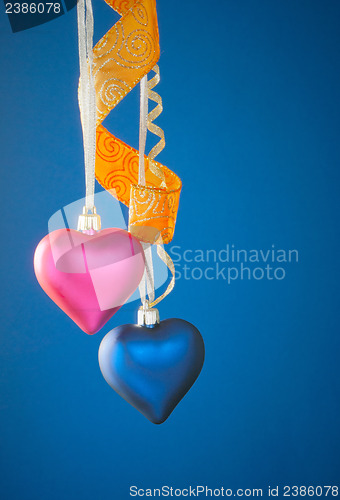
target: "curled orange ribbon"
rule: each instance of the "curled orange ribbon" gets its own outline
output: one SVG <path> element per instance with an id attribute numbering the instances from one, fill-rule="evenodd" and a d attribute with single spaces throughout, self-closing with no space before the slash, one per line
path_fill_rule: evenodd
<path id="1" fill-rule="evenodd" d="M 181 181 L 175 173 L 153 159 L 159 150 L 153 155 L 145 156 L 145 186 L 138 185 L 139 153 L 106 130 L 101 124 L 104 119 L 109 113 L 142 78 L 152 69 L 157 73 L 158 69 L 156 65 L 160 55 L 158 27 L 155 0 L 104 0 L 117 12 L 122 15 L 121 19 L 107 32 L 94 48 L 93 55 L 93 71 L 96 93 L 97 120 L 96 161 L 96 177 L 99 183 L 120 201 L 129 207 L 129 230 L 141 240 L 151 243 L 169 243 L 173 237 L 181 188 Z M 154 110 L 159 107 L 156 93 L 149 90 L 158 104 L 150 114 L 149 129 L 156 132 L 161 129 L 151 122 L 160 113 Z"/>

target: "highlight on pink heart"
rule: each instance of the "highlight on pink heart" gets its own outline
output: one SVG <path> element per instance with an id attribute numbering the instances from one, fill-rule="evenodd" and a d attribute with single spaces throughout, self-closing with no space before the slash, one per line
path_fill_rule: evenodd
<path id="1" fill-rule="evenodd" d="M 34 257 L 34 268 L 37 279 L 40 285 L 46 293 L 86 334 L 93 334 L 100 330 L 105 324 L 131 296 L 138 286 L 143 276 L 145 265 L 144 251 L 139 241 L 128 232 L 122 229 L 114 228 L 108 228 L 91 235 L 71 229 L 59 229 L 50 233 L 41 240 L 36 249 Z"/>

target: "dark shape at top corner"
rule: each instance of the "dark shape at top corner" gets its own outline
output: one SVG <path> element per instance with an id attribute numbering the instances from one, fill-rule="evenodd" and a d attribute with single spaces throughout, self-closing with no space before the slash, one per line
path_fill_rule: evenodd
<path id="1" fill-rule="evenodd" d="M 77 4 L 77 0 L 64 0 L 64 4 L 67 10 L 68 11 L 69 11 L 74 8 Z"/>
<path id="2" fill-rule="evenodd" d="M 13 33 L 15 33 L 39 26 L 55 19 L 61 16 L 65 13 L 64 6 L 68 12 L 75 7 L 77 3 L 77 0 L 36 0 L 36 2 L 28 2 L 25 0 L 16 0 L 12 2 L 8 0 L 3 0 L 5 7 Z M 31 4 L 35 4 L 35 11 L 29 10 Z M 25 9 L 23 12 L 23 6 Z"/>

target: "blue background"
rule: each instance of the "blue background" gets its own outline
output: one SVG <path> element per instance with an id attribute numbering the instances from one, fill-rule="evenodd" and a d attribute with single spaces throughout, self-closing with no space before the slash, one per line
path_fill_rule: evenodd
<path id="1" fill-rule="evenodd" d="M 158 9 L 161 40 L 161 92 L 165 109 L 158 122 L 166 131 L 167 146 L 159 159 L 180 174 L 184 183 L 174 244 L 193 249 L 223 249 L 228 242 L 240 248 L 272 248 L 299 249 L 299 262 L 288 266 L 285 280 L 239 280 L 229 285 L 223 280 L 178 280 L 174 291 L 160 306 L 161 317 L 182 317 L 198 326 L 206 343 L 206 363 L 198 381 L 164 425 L 154 426 L 113 392 L 103 380 L 97 362 L 97 350 L 103 334 L 116 325 L 135 322 L 135 311 L 131 304 L 117 314 L 105 330 L 92 337 L 85 336 L 48 298 L 35 281 L 32 264 L 35 246 L 46 233 L 49 216 L 84 195 L 82 144 L 77 97 L 78 63 L 75 9 L 53 22 L 13 35 L 2 4 L 0 10 L 1 71 L 0 89 L 1 171 L 1 325 L 0 348 L 1 392 L 0 415 L 0 497 L 6 500 L 128 499 L 129 485 L 154 488 L 166 484 L 176 487 L 201 484 L 216 488 L 264 488 L 279 485 L 332 485 L 340 481 L 340 411 L 338 225 L 340 144 L 339 139 L 340 3 L 336 0 L 265 0 L 219 1 L 209 4 L 202 1 L 159 0 Z M 133 91 L 113 112 L 105 124 L 122 139 L 137 147 L 138 127 L 138 90 Z M 96 41 L 119 18 L 103 1 L 95 0 Z"/>

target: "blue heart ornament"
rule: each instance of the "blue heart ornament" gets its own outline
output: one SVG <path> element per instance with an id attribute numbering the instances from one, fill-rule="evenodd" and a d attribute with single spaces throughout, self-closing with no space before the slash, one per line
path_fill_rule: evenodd
<path id="1" fill-rule="evenodd" d="M 103 338 L 99 350 L 99 363 L 102 374 L 106 381 L 118 394 L 139 411 L 148 419 L 155 424 L 163 423 L 195 382 L 203 366 L 205 352 L 203 339 L 199 331 L 193 325 L 186 321 L 174 318 L 165 320 L 151 327 L 130 324 L 117 327 L 112 330 Z"/>

